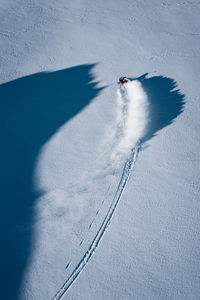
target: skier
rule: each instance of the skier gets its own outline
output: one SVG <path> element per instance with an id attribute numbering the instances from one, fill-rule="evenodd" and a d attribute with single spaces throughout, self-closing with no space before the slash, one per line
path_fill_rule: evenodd
<path id="1" fill-rule="evenodd" d="M 118 83 L 122 85 L 128 82 L 128 81 L 127 77 L 123 76 L 124 77 L 119 77 L 119 82 Z"/>

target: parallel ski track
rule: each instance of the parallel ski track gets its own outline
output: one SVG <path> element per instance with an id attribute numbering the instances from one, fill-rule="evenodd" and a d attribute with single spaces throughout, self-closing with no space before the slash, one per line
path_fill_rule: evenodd
<path id="1" fill-rule="evenodd" d="M 135 147 L 130 156 L 125 163 L 124 166 L 121 178 L 111 204 L 104 219 L 101 224 L 94 238 L 89 246 L 88 250 L 85 253 L 82 258 L 62 286 L 55 295 L 52 299 L 53 300 L 58 300 L 62 298 L 62 297 L 81 273 L 86 266 L 92 256 L 97 248 L 106 230 L 110 224 L 111 219 L 116 209 L 129 178 L 132 170 L 135 164 L 139 149 L 139 147 Z"/>

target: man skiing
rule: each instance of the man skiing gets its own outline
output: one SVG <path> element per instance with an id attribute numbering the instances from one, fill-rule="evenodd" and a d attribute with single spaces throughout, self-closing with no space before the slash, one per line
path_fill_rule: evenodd
<path id="1" fill-rule="evenodd" d="M 124 77 L 119 77 L 119 82 L 118 83 L 122 85 L 128 82 L 128 81 L 127 77 L 123 76 Z"/>

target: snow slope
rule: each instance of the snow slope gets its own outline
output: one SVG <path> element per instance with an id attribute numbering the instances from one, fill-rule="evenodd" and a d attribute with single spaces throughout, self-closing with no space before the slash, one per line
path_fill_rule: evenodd
<path id="1" fill-rule="evenodd" d="M 108 1 L 84 0 L 66 1 L 4 0 L 0 2 L 1 74 L 0 94 L 1 98 L 1 181 L 2 202 L 1 217 L 1 272 L 1 299 L 83 299 L 199 299 L 199 293 L 199 127 L 199 86 L 198 82 L 199 40 L 199 1 L 126 1 Z M 116 79 L 123 74 L 132 79 L 125 91 L 117 92 Z"/>

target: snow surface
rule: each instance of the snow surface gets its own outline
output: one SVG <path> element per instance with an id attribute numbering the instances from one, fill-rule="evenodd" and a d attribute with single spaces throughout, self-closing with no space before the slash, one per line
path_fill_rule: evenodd
<path id="1" fill-rule="evenodd" d="M 0 94 L 1 98 L 1 188 L 1 298 L 27 300 L 38 299 L 140 299 L 199 299 L 200 290 L 199 195 L 200 106 L 199 101 L 200 92 L 198 63 L 200 57 L 199 22 L 200 1 L 167 0 L 163 1 L 144 1 L 50 0 L 0 0 L 1 76 Z M 116 85 L 117 77 L 124 75 L 131 79 L 124 89 Z"/>

